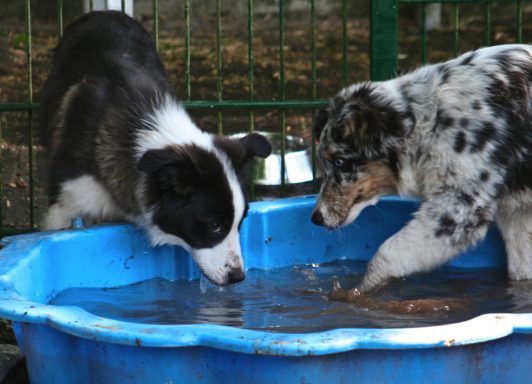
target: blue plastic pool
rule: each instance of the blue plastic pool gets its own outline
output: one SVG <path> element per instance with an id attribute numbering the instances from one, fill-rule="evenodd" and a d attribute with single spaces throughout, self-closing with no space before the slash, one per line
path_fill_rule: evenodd
<path id="1" fill-rule="evenodd" d="M 33 383 L 224 383 L 228 382 L 253 383 L 418 383 L 528 383 L 532 357 L 532 314 L 486 314 L 465 322 L 433 327 L 390 329 L 341 329 L 305 334 L 273 333 L 214 325 L 150 325 L 121 322 L 95 316 L 77 307 L 56 307 L 45 304 L 60 291 L 72 287 L 104 287 L 124 285 L 156 277 L 171 279 L 196 279 L 199 273 L 188 255 L 181 249 L 172 247 L 150 248 L 143 234 L 130 225 L 111 225 L 5 238 L 0 253 L 0 316 L 13 320 L 18 343 L 26 356 L 29 374 Z M 366 209 L 355 224 L 341 230 L 341 236 L 310 224 L 309 216 L 315 201 L 313 196 L 252 204 L 249 214 L 242 227 L 242 246 L 247 268 L 268 268 L 299 264 L 329 262 L 345 255 L 353 255 L 368 260 L 384 240 L 403 226 L 417 207 L 417 202 L 390 197 L 382 199 L 377 206 Z M 454 265 L 469 268 L 504 267 L 504 248 L 497 232 L 493 229 L 479 246 L 453 261 Z"/>

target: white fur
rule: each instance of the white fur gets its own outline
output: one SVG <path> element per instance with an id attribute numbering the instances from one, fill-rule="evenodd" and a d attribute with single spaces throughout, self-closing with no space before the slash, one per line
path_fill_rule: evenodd
<path id="1" fill-rule="evenodd" d="M 205 149 L 210 149 L 213 147 L 212 140 L 212 135 L 202 131 L 193 123 L 185 109 L 178 103 L 169 96 L 167 96 L 161 106 L 144 119 L 144 123 L 152 129 L 138 132 L 136 144 L 137 155 L 139 159 L 147 151 L 151 149 L 160 149 L 168 145 L 181 145 L 194 144 Z"/>
<path id="2" fill-rule="evenodd" d="M 225 239 L 213 248 L 193 249 L 181 238 L 164 232 L 153 223 L 151 212 L 145 208 L 143 217 L 135 218 L 135 222 L 148 231 L 153 246 L 167 243 L 182 246 L 190 252 L 204 274 L 212 281 L 219 284 L 224 283 L 228 272 L 234 268 L 243 268 L 243 264 L 238 227 L 244 213 L 245 201 L 238 178 L 232 165 L 226 154 L 216 148 L 213 144 L 213 136 L 200 130 L 192 121 L 182 106 L 167 96 L 165 103 L 144 121 L 152 130 L 142 132 L 137 138 L 137 155 L 139 159 L 145 151 L 152 149 L 160 149 L 170 145 L 182 145 L 193 144 L 214 154 L 222 165 L 233 197 L 234 219 L 230 231 Z M 144 184 L 142 181 L 137 191 L 138 201 L 143 201 Z"/>
<path id="3" fill-rule="evenodd" d="M 411 88 L 418 103 L 411 105 L 418 124 L 413 134 L 407 138 L 405 147 L 418 152 L 421 147 L 430 158 L 423 158 L 416 164 L 407 161 L 408 151 L 403 159 L 400 176 L 399 191 L 401 195 L 419 196 L 426 200 L 416 218 L 402 230 L 383 244 L 368 266 L 368 271 L 361 285 L 362 290 L 372 289 L 391 277 L 405 276 L 414 272 L 427 271 L 444 263 L 456 256 L 458 252 L 482 239 L 488 229 L 484 227 L 473 233 L 462 243 L 452 242 L 453 236 L 434 237 L 438 215 L 452 211 L 452 217 L 464 221 L 474 216 L 471 209 L 458 203 L 457 196 L 453 196 L 453 188 L 447 194 L 442 196 L 442 188 L 454 186 L 468 193 L 477 193 L 476 205 L 486 207 L 492 212 L 491 219 L 495 218 L 504 238 L 507 252 L 509 278 L 514 279 L 532 279 L 532 191 L 528 190 L 495 203 L 489 194 L 475 183 L 483 169 L 490 170 L 491 184 L 503 183 L 504 174 L 494 171 L 490 157 L 495 145 L 495 141 L 488 141 L 483 150 L 473 153 L 467 150 L 458 156 L 451 148 L 444 145 L 446 138 L 437 143 L 428 140 L 437 114 L 429 112 L 437 107 L 446 111 L 461 111 L 457 118 L 466 118 L 472 121 L 490 121 L 500 131 L 504 121 L 489 108 L 474 110 L 467 107 L 470 99 L 485 100 L 485 71 L 491 71 L 502 81 L 507 83 L 507 79 L 498 70 L 499 66 L 493 55 L 513 47 L 524 48 L 532 55 L 531 46 L 516 45 L 485 48 L 476 52 L 475 60 L 483 64 L 467 71 L 457 71 L 453 73 L 453 81 L 435 89 L 435 67 L 429 66 L 387 83 L 387 88 L 394 88 L 406 83 L 417 83 L 418 90 Z M 513 61 L 528 60 L 522 53 L 515 53 Z M 452 180 L 448 174 L 448 170 L 454 170 L 456 174 Z M 457 63 L 463 58 L 457 58 L 447 64 Z M 494 217 L 496 205 L 498 209 L 498 217 Z M 425 76 L 428 81 L 420 81 Z M 450 136 L 456 133 L 447 131 Z M 453 142 L 450 137 L 447 142 Z"/>
<path id="4" fill-rule="evenodd" d="M 420 197 L 423 202 L 420 209 L 410 223 L 381 246 L 371 261 L 361 286 L 361 290 L 370 290 L 386 282 L 389 278 L 405 276 L 415 272 L 429 270 L 446 262 L 484 238 L 490 222 L 495 221 L 501 230 L 506 245 L 509 277 L 513 279 L 532 279 L 532 191 L 525 183 L 512 189 L 517 177 L 510 171 L 519 169 L 523 172 L 524 166 L 518 168 L 517 164 L 530 164 L 532 151 L 530 147 L 530 99 L 532 95 L 529 73 L 532 63 L 532 45 L 519 45 L 515 44 L 484 48 L 461 56 L 445 63 L 426 66 L 393 80 L 369 84 L 372 90 L 403 116 L 401 141 L 397 148 L 399 169 L 397 189 L 400 195 Z M 361 85 L 355 84 L 339 92 L 340 98 L 348 101 Z M 368 202 L 352 207 L 343 225 L 355 219 Z M 511 117 L 516 115 L 524 117 L 518 124 L 524 139 L 518 139 Z M 331 224 L 334 220 L 324 207 L 319 207 L 326 223 Z M 504 149 L 513 149 L 506 161 Z M 392 139 L 388 148 L 394 148 Z"/>
<path id="5" fill-rule="evenodd" d="M 61 186 L 61 191 L 57 199 L 57 202 L 50 206 L 49 210 L 45 216 L 42 228 L 46 230 L 52 230 L 68 228 L 70 226 L 72 218 L 81 216 L 97 220 L 125 220 L 125 215 L 116 206 L 108 192 L 105 189 L 93 176 L 84 175 L 75 179 L 64 182 Z"/>
<path id="6" fill-rule="evenodd" d="M 239 234 L 237 223 L 231 230 L 225 239 L 215 247 L 195 250 L 193 254 L 195 260 L 204 274 L 212 281 L 216 283 L 224 282 L 227 271 L 236 268 L 243 270 L 244 263 L 242 258 Z"/>
<path id="7" fill-rule="evenodd" d="M 528 191 L 515 194 L 503 200 L 499 205 L 496 216 L 496 220 L 499 228 L 504 237 L 508 260 L 508 273 L 510 278 L 514 280 L 529 279 L 532 275 L 532 191 Z"/>
<path id="8" fill-rule="evenodd" d="M 366 207 L 375 205 L 378 201 L 378 197 L 375 197 L 371 199 L 358 204 L 353 205 L 350 210 L 345 221 L 340 225 L 346 225 L 353 222 L 360 214 Z"/>

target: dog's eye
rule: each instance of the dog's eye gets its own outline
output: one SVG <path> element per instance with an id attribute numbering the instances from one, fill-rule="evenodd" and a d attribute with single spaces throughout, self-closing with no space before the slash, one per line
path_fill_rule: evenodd
<path id="1" fill-rule="evenodd" d="M 340 168 L 344 166 L 346 161 L 344 160 L 346 159 L 338 158 L 334 160 L 334 164 L 336 168 L 337 167 Z"/>
<path id="2" fill-rule="evenodd" d="M 219 233 L 222 229 L 222 227 L 220 223 L 216 222 L 212 222 L 208 224 L 209 231 L 213 232 L 214 233 Z"/>

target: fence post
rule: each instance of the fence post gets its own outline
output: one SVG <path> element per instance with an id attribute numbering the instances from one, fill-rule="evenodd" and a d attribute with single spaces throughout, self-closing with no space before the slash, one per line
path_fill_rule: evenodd
<path id="1" fill-rule="evenodd" d="M 397 72 L 397 57 L 398 35 L 398 7 L 397 0 L 371 0 L 370 35 L 370 49 L 371 79 L 375 81 L 387 80 L 396 76 Z"/>

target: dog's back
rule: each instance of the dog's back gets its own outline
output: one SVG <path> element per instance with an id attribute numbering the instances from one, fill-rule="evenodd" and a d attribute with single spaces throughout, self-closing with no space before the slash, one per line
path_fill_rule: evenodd
<path id="1" fill-rule="evenodd" d="M 82 81 L 90 82 L 96 79 L 99 81 L 106 80 L 112 89 L 112 83 L 126 87 L 130 82 L 125 80 L 130 77 L 140 81 L 144 76 L 162 89 L 166 88 L 167 84 L 165 71 L 150 37 L 138 22 L 122 13 L 114 11 L 107 12 L 94 12 L 84 15 L 66 28 L 64 32 L 64 37 L 54 51 L 53 66 L 48 78 L 40 93 L 41 109 L 48 113 L 40 115 L 40 136 L 43 145 L 50 147 L 52 134 L 57 124 L 56 118 L 62 102 L 69 102 L 65 98 L 72 86 Z"/>
<path id="2" fill-rule="evenodd" d="M 51 165 L 48 179 L 48 194 L 51 205 L 55 202 L 60 191 L 60 184 L 66 180 L 75 178 L 83 174 L 93 175 L 97 178 L 106 178 L 106 173 L 101 170 L 108 162 L 114 170 L 112 177 L 107 176 L 118 188 L 111 188 L 111 193 L 116 193 L 119 204 L 126 211 L 137 210 L 133 195 L 120 190 L 133 184 L 131 170 L 133 169 L 135 130 L 140 129 L 141 122 L 138 118 L 158 99 L 170 92 L 164 68 L 149 35 L 137 21 L 117 11 L 87 13 L 67 27 L 63 38 L 55 51 L 52 70 L 40 94 L 41 107 L 39 132 L 41 143 L 49 149 Z M 100 150 L 94 145 L 98 142 Z M 120 175 L 117 182 L 114 177 Z"/>

